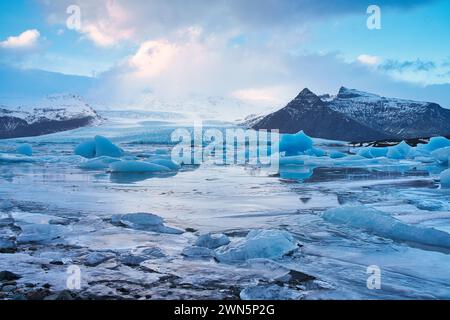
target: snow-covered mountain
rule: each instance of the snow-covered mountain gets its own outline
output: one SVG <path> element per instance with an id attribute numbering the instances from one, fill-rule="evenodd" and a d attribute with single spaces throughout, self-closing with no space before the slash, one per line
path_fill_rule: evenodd
<path id="1" fill-rule="evenodd" d="M 377 95 L 356 90 L 342 87 L 337 96 L 325 95 L 319 97 L 306 88 L 292 101 L 284 108 L 268 115 L 254 122 L 251 127 L 257 129 L 279 129 L 281 133 L 294 133 L 302 130 L 314 137 L 355 142 L 390 139 L 402 139 L 443 135 L 450 135 L 450 111 L 434 103 L 405 100 L 393 98 L 387 98 Z"/>
<path id="2" fill-rule="evenodd" d="M 8 105 L 0 104 L 0 139 L 40 135 L 73 129 L 85 126 L 94 125 L 100 123 L 101 118 L 80 96 L 72 94 L 50 95 L 43 99 L 32 103 L 14 102 L 9 102 Z"/>

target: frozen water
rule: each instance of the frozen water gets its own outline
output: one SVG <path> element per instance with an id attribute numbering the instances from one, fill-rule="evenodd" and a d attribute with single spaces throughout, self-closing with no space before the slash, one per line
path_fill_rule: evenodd
<path id="1" fill-rule="evenodd" d="M 298 248 L 297 242 L 290 233 L 282 230 L 252 230 L 246 237 L 231 243 L 227 246 L 216 250 L 219 261 L 228 263 L 239 262 L 243 262 L 249 259 L 260 258 L 278 259 Z"/>
<path id="2" fill-rule="evenodd" d="M 16 149 L 16 153 L 27 156 L 32 156 L 33 152 L 32 148 L 30 144 L 22 144 Z"/>
<path id="3" fill-rule="evenodd" d="M 102 156 L 117 157 L 115 158 L 120 157 L 124 155 L 124 152 L 118 147 L 109 140 L 106 138 L 102 136 L 97 136 L 94 138 L 95 142 L 95 156 L 98 157 Z"/>
<path id="4" fill-rule="evenodd" d="M 447 164 L 449 163 L 450 155 L 450 147 L 445 147 L 436 150 L 431 153 L 432 156 L 437 160 L 443 164 Z"/>
<path id="5" fill-rule="evenodd" d="M 56 225 L 42 224 L 26 224 L 21 226 L 20 224 L 21 232 L 17 239 L 18 243 L 33 243 L 37 242 L 42 243 L 48 243 L 49 241 L 56 240 L 66 233 L 65 227 L 60 226 Z"/>
<path id="6" fill-rule="evenodd" d="M 450 188 L 450 169 L 446 169 L 448 170 L 443 171 L 440 176 L 441 186 L 444 188 Z"/>
<path id="7" fill-rule="evenodd" d="M 345 154 L 345 153 L 337 151 L 331 151 L 330 154 L 330 158 L 335 159 L 342 158 L 348 155 Z"/>
<path id="8" fill-rule="evenodd" d="M 402 141 L 401 143 L 395 146 L 391 147 L 388 148 L 387 157 L 391 159 L 395 159 L 398 160 L 402 159 L 406 159 L 408 155 L 412 150 L 412 147 L 408 145 L 405 141 Z"/>
<path id="9" fill-rule="evenodd" d="M 85 258 L 85 265 L 92 267 L 98 266 L 100 264 L 115 257 L 115 254 L 114 254 L 110 252 L 95 252 L 88 254 Z"/>
<path id="10" fill-rule="evenodd" d="M 362 148 L 358 151 L 358 155 L 359 155 L 366 158 L 374 158 L 385 157 L 388 155 L 389 149 L 385 147 L 365 147 L 367 148 Z"/>
<path id="11" fill-rule="evenodd" d="M 111 171 L 115 173 L 151 173 L 153 172 L 158 173 L 171 171 L 170 169 L 164 166 L 147 162 L 139 161 L 127 160 L 123 161 L 115 162 L 110 165 Z"/>
<path id="12" fill-rule="evenodd" d="M 298 133 L 294 134 L 285 134 L 281 135 L 280 143 L 279 148 L 280 152 L 285 152 L 287 156 L 294 155 L 312 148 L 313 146 L 313 140 L 302 131 Z"/>
<path id="13" fill-rule="evenodd" d="M 424 144 L 418 146 L 419 149 L 424 149 L 430 152 L 441 148 L 450 147 L 450 140 L 444 137 L 432 137 L 429 142 L 429 143 L 424 145 Z"/>
<path id="14" fill-rule="evenodd" d="M 117 162 L 121 160 L 119 159 L 106 156 L 101 156 L 103 157 L 94 158 L 80 164 L 80 168 L 90 170 L 100 170 L 109 168 L 111 163 Z"/>
<path id="15" fill-rule="evenodd" d="M 153 164 L 154 164 L 166 167 L 172 170 L 177 170 L 181 169 L 181 166 L 173 161 L 169 159 L 153 159 L 149 161 Z"/>
<path id="16" fill-rule="evenodd" d="M 213 234 L 209 233 L 199 236 L 199 237 L 196 242 L 195 245 L 199 247 L 203 247 L 211 249 L 215 249 L 225 245 L 229 244 L 230 242 L 229 238 L 226 235 L 222 234 Z"/>
<path id="17" fill-rule="evenodd" d="M 93 158 L 96 156 L 96 143 L 94 139 L 87 141 L 83 142 L 76 147 L 73 154 L 81 156 L 88 159 Z"/>
<path id="18" fill-rule="evenodd" d="M 305 295 L 305 293 L 299 290 L 295 290 L 282 286 L 274 284 L 269 285 L 261 285 L 248 287 L 241 291 L 240 296 L 241 300 L 298 300 L 302 299 Z"/>
<path id="19" fill-rule="evenodd" d="M 214 258 L 216 257 L 216 253 L 212 250 L 208 248 L 204 247 L 195 246 L 191 246 L 186 248 L 182 251 L 182 255 L 186 257 L 186 258 L 195 259 L 209 259 Z"/>
<path id="20" fill-rule="evenodd" d="M 156 232 L 174 234 L 179 234 L 183 233 L 182 231 L 174 228 L 168 227 L 164 225 L 164 220 L 160 217 L 156 215 L 148 213 L 129 213 L 131 214 L 117 215 L 113 215 L 111 218 L 111 222 L 116 225 L 122 225 L 129 228 L 139 230 L 151 231 Z"/>
<path id="21" fill-rule="evenodd" d="M 446 248 L 450 248 L 450 234 L 442 231 L 431 228 L 424 228 L 406 224 L 398 220 L 383 212 L 370 208 L 362 206 L 353 207 L 348 206 L 327 210 L 323 215 L 324 220 L 331 222 L 365 230 L 366 231 L 380 236 L 402 241 L 415 242 L 421 244 Z"/>

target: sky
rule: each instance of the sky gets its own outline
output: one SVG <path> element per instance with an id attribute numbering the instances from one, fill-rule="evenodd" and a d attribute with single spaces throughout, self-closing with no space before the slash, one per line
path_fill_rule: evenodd
<path id="1" fill-rule="evenodd" d="M 437 102 L 450 109 L 450 1 L 446 0 L 332 0 L 328 1 L 302 0 L 147 0 L 17 0 L 0 2 L 0 78 L 11 77 L 10 69 L 46 71 L 65 75 L 83 76 L 92 87 L 88 93 L 111 103 L 132 103 L 147 94 L 164 97 L 186 97 L 194 95 L 228 97 L 258 106 L 282 106 L 306 86 L 317 93 L 336 93 L 340 86 L 355 88 L 388 96 Z M 367 9 L 374 4 L 379 10 L 379 19 L 374 20 L 374 11 Z M 379 28 L 369 28 L 368 21 L 379 23 Z M 23 93 L 31 81 L 24 81 Z M 10 71 L 2 76 L 4 68 Z"/>

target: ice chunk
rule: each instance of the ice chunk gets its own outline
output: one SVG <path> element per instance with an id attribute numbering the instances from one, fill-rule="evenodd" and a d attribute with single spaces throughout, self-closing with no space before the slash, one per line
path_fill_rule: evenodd
<path id="1" fill-rule="evenodd" d="M 303 153 L 306 155 L 321 157 L 323 157 L 327 155 L 327 152 L 321 149 L 315 148 L 314 147 L 312 148 L 307 150 Z"/>
<path id="2" fill-rule="evenodd" d="M 389 149 L 385 147 L 368 147 L 366 148 L 362 148 L 358 151 L 358 155 L 359 155 L 366 158 L 373 158 L 386 157 L 388 153 Z"/>
<path id="3" fill-rule="evenodd" d="M 219 261 L 228 263 L 237 262 L 243 262 L 249 259 L 258 258 L 278 259 L 298 248 L 297 243 L 293 237 L 289 232 L 280 230 L 268 230 L 258 229 L 256 230 L 252 230 L 246 237 L 229 244 L 225 247 L 220 248 L 216 251 Z"/>
<path id="4" fill-rule="evenodd" d="M 136 173 L 163 172 L 167 172 L 171 171 L 169 168 L 156 164 L 140 161 L 127 160 L 129 161 L 125 161 L 115 162 L 110 165 L 112 172 L 119 173 Z"/>
<path id="5" fill-rule="evenodd" d="M 124 153 L 122 149 L 121 149 L 115 145 L 109 140 L 106 138 L 102 136 L 97 136 L 93 139 L 95 139 L 95 156 L 98 157 L 102 156 L 119 157 L 123 156 Z"/>
<path id="6" fill-rule="evenodd" d="M 182 255 L 187 258 L 196 259 L 208 259 L 215 258 L 216 256 L 215 252 L 209 248 L 196 246 L 186 247 L 182 252 Z"/>
<path id="7" fill-rule="evenodd" d="M 36 161 L 34 159 L 28 156 L 12 154 L 0 154 L 0 163 L 17 163 L 32 162 Z"/>
<path id="8" fill-rule="evenodd" d="M 431 138 L 428 144 L 423 145 L 423 144 L 418 146 L 420 150 L 421 149 L 424 149 L 430 152 L 441 148 L 450 147 L 450 140 L 444 137 L 435 137 Z"/>
<path id="9" fill-rule="evenodd" d="M 85 158 L 94 158 L 96 155 L 96 145 L 94 140 L 90 140 L 80 144 L 76 147 L 74 151 L 75 155 L 77 155 L 81 156 Z"/>
<path id="10" fill-rule="evenodd" d="M 253 286 L 243 289 L 240 294 L 240 298 L 243 300 L 298 300 L 302 299 L 305 295 L 305 293 L 298 290 L 292 289 L 287 287 L 281 286 L 274 284 L 269 284 L 265 285 L 261 285 Z"/>
<path id="11" fill-rule="evenodd" d="M 148 213 L 130 213 L 132 214 L 119 215 L 115 215 L 111 217 L 111 223 L 116 225 L 123 226 L 133 229 L 137 230 L 150 231 L 162 233 L 177 234 L 184 233 L 181 230 L 165 226 L 162 218 L 156 215 Z"/>
<path id="12" fill-rule="evenodd" d="M 27 156 L 32 156 L 33 152 L 32 148 L 30 144 L 22 144 L 16 149 L 16 153 L 19 154 Z"/>
<path id="13" fill-rule="evenodd" d="M 336 159 L 346 157 L 346 154 L 338 151 L 332 151 L 329 156 L 331 157 L 329 158 Z"/>
<path id="14" fill-rule="evenodd" d="M 283 166 L 290 165 L 303 165 L 304 163 L 304 161 L 302 157 L 300 156 L 284 156 L 286 157 L 281 157 L 279 160 L 279 165 Z"/>
<path id="15" fill-rule="evenodd" d="M 427 228 L 410 225 L 404 223 L 383 212 L 379 211 L 375 209 L 362 206 L 346 206 L 327 210 L 322 216 L 325 220 L 333 223 L 346 225 L 352 227 L 361 229 L 379 236 L 395 240 L 420 243 L 420 244 L 448 248 L 450 248 L 450 234 L 433 228 Z"/>
<path id="16" fill-rule="evenodd" d="M 446 148 L 441 148 L 436 150 L 431 153 L 433 157 L 434 158 L 443 164 L 445 164 L 449 163 L 450 153 L 450 147 L 444 147 Z"/>
<path id="17" fill-rule="evenodd" d="M 57 225 L 41 224 L 28 224 L 26 225 L 21 225 L 20 227 L 22 231 L 17 240 L 20 243 L 28 243 L 41 242 L 45 243 L 59 238 L 65 233 L 66 229 L 65 227 Z"/>
<path id="18" fill-rule="evenodd" d="M 300 152 L 303 152 L 313 147 L 313 140 L 302 131 L 298 132 L 300 133 L 294 134 L 285 134 L 281 135 L 281 138 L 279 148 L 280 152 L 285 152 L 287 156 L 292 155 L 296 155 Z"/>
<path id="19" fill-rule="evenodd" d="M 391 147 L 388 148 L 387 157 L 391 159 L 395 159 L 399 160 L 402 159 L 406 159 L 408 155 L 411 151 L 412 147 L 408 145 L 405 141 L 402 141 L 401 143 L 395 146 Z"/>
<path id="20" fill-rule="evenodd" d="M 120 161 L 120 159 L 104 156 L 102 157 L 96 158 L 89 160 L 85 162 L 80 165 L 80 168 L 84 169 L 93 170 L 99 170 L 109 168 L 110 164 L 116 162 Z"/>
<path id="21" fill-rule="evenodd" d="M 180 165 L 169 159 L 155 159 L 150 161 L 151 163 L 166 167 L 172 170 L 178 170 L 182 167 Z"/>
<path id="22" fill-rule="evenodd" d="M 110 252 L 95 252 L 88 254 L 85 258 L 85 265 L 93 267 L 97 266 L 104 262 L 109 260 L 115 257 L 115 254 Z"/>
<path id="23" fill-rule="evenodd" d="M 225 245 L 229 244 L 230 242 L 229 238 L 226 235 L 222 234 L 212 234 L 208 233 L 208 234 L 201 235 L 197 240 L 195 244 L 195 246 L 199 247 L 203 247 L 211 249 L 215 249 Z"/>
<path id="24" fill-rule="evenodd" d="M 441 186 L 444 188 L 450 188 L 450 169 L 446 169 L 448 170 L 443 171 L 440 175 Z"/>

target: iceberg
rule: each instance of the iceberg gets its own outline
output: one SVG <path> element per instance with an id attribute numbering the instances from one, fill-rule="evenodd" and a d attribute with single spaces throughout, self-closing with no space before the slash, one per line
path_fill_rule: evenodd
<path id="1" fill-rule="evenodd" d="M 450 153 L 450 147 L 444 147 L 446 148 L 441 148 L 436 150 L 431 153 L 432 157 L 443 164 L 447 164 L 449 163 Z"/>
<path id="2" fill-rule="evenodd" d="M 165 167 L 166 167 L 172 170 L 178 170 L 182 167 L 180 165 L 169 159 L 155 159 L 150 161 L 151 163 Z"/>
<path id="3" fill-rule="evenodd" d="M 298 132 L 300 133 L 294 134 L 285 134 L 281 135 L 281 138 L 279 148 L 280 152 L 285 152 L 286 156 L 292 155 L 296 155 L 301 152 L 303 152 L 313 147 L 313 140 L 307 135 L 302 131 Z"/>
<path id="4" fill-rule="evenodd" d="M 79 167 L 83 169 L 92 170 L 100 170 L 109 168 L 110 164 L 116 162 L 121 161 L 120 159 L 105 156 L 101 157 L 100 157 L 89 160 L 81 164 Z"/>
<path id="5" fill-rule="evenodd" d="M 391 159 L 401 160 L 402 159 L 406 159 L 408 155 L 411 151 L 413 148 L 410 146 L 404 141 L 401 142 L 401 143 L 395 146 L 391 147 L 389 147 L 386 156 Z"/>
<path id="6" fill-rule="evenodd" d="M 338 151 L 331 151 L 329 155 L 331 159 L 337 159 L 342 158 L 347 156 L 346 154 Z"/>
<path id="7" fill-rule="evenodd" d="M 230 241 L 228 237 L 224 234 L 213 234 L 207 233 L 209 234 L 204 234 L 200 236 L 197 240 L 194 246 L 201 247 L 212 249 L 216 249 L 222 246 L 227 245 L 231 242 Z"/>
<path id="8" fill-rule="evenodd" d="M 113 215 L 111 218 L 111 223 L 118 226 L 123 226 L 132 229 L 146 231 L 150 231 L 162 233 L 175 234 L 182 234 L 183 232 L 181 230 L 165 226 L 162 218 L 156 215 L 148 213 L 129 213 L 131 214 L 117 215 Z"/>
<path id="9" fill-rule="evenodd" d="M 184 249 L 181 254 L 185 257 L 187 258 L 194 259 L 209 259 L 217 257 L 214 251 L 210 249 L 205 247 L 192 246 Z"/>
<path id="10" fill-rule="evenodd" d="M 299 300 L 303 298 L 307 294 L 299 290 L 295 290 L 288 287 L 280 286 L 276 284 L 266 284 L 262 285 L 252 286 L 242 290 L 239 297 L 243 300 L 262 300 L 260 301 L 269 300 Z"/>
<path id="11" fill-rule="evenodd" d="M 122 157 L 124 154 L 123 150 L 118 147 L 111 142 L 111 141 L 104 137 L 100 136 L 97 136 L 94 138 L 95 142 L 95 156 L 98 157 L 103 156 L 118 157 Z"/>
<path id="12" fill-rule="evenodd" d="M 389 149 L 385 147 L 368 147 L 364 148 L 361 148 L 358 152 L 357 154 L 365 158 L 374 158 L 385 157 L 388 155 Z"/>
<path id="13" fill-rule="evenodd" d="M 90 140 L 79 144 L 75 149 L 73 154 L 78 155 L 88 159 L 95 158 L 96 154 L 96 144 L 94 140 Z"/>
<path id="14" fill-rule="evenodd" d="M 428 228 L 410 225 L 402 222 L 383 212 L 375 209 L 362 206 L 345 206 L 337 208 L 331 209 L 324 212 L 322 216 L 324 220 L 332 223 L 345 225 L 364 230 L 375 235 L 400 241 L 413 242 L 421 244 L 445 248 L 450 248 L 450 234 L 433 228 Z"/>
<path id="15" fill-rule="evenodd" d="M 441 186 L 444 188 L 450 188 L 450 169 L 446 169 L 448 170 L 443 171 L 440 175 Z"/>
<path id="16" fill-rule="evenodd" d="M 16 149 L 16 153 L 19 154 L 27 156 L 32 156 L 33 152 L 32 148 L 30 144 L 22 144 Z"/>
<path id="17" fill-rule="evenodd" d="M 216 251 L 218 260 L 225 263 L 244 262 L 249 259 L 261 258 L 278 259 L 298 248 L 298 244 L 289 232 L 280 230 L 271 230 L 257 229 L 251 231 L 246 237 L 229 244 L 225 247 L 220 248 Z"/>
<path id="18" fill-rule="evenodd" d="M 22 231 L 17 240 L 18 243 L 47 243 L 50 241 L 58 239 L 62 237 L 68 231 L 65 227 L 57 225 L 41 224 L 27 224 L 25 225 L 19 225 Z"/>
<path id="19" fill-rule="evenodd" d="M 116 173 L 148 173 L 152 172 L 157 173 L 172 171 L 169 168 L 156 164 L 140 161 L 129 160 L 116 162 L 110 164 L 111 172 Z"/>
<path id="20" fill-rule="evenodd" d="M 441 148 L 450 147 L 450 140 L 444 137 L 432 137 L 428 143 L 429 144 L 422 144 L 418 146 L 418 149 L 424 149 L 431 152 Z"/>

